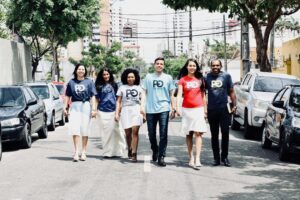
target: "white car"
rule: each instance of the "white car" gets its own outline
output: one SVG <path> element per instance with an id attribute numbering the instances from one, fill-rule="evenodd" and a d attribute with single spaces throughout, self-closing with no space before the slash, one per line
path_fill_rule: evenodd
<path id="1" fill-rule="evenodd" d="M 33 92 L 43 100 L 45 104 L 47 116 L 47 122 L 48 130 L 50 131 L 54 131 L 56 122 L 58 122 L 62 127 L 65 123 L 65 119 L 63 110 L 64 106 L 63 100 L 59 93 L 59 92 L 53 83 L 41 82 L 36 82 L 32 83 L 27 83 L 27 84 L 33 91 Z"/>
<path id="2" fill-rule="evenodd" d="M 268 106 L 277 92 L 286 85 L 293 84 L 300 84 L 300 81 L 294 76 L 284 74 L 280 74 L 265 72 L 249 72 L 243 79 L 240 85 L 234 87 L 236 98 L 237 109 L 234 117 L 232 123 L 231 128 L 234 130 L 238 130 L 241 125 L 243 125 L 245 133 L 245 138 L 251 138 L 257 136 L 261 133 L 261 128 L 264 122 L 264 120 Z"/>

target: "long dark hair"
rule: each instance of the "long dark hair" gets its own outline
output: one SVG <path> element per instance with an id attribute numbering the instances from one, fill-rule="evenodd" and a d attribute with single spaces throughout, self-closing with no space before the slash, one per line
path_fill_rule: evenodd
<path id="1" fill-rule="evenodd" d="M 178 81 L 179 80 L 183 77 L 188 75 L 188 69 L 187 69 L 189 62 L 194 62 L 196 65 L 195 77 L 201 81 L 201 84 L 200 89 L 203 91 L 205 91 L 205 87 L 204 82 L 203 75 L 201 71 L 200 67 L 196 59 L 190 58 L 189 58 L 184 65 L 180 70 L 178 77 Z"/>
<path id="2" fill-rule="evenodd" d="M 76 80 L 77 80 L 77 71 L 80 66 L 83 66 L 85 68 L 85 72 L 84 77 L 88 76 L 87 75 L 87 69 L 83 64 L 79 63 L 77 64 L 76 65 L 74 69 L 73 74 L 73 75 Z"/>
<path id="3" fill-rule="evenodd" d="M 128 74 L 133 73 L 135 77 L 134 85 L 140 85 L 140 78 L 139 73 L 136 69 L 128 68 L 126 69 L 125 69 L 121 76 L 121 81 L 123 85 L 128 84 L 127 77 L 128 79 Z"/>
<path id="4" fill-rule="evenodd" d="M 95 83 L 96 88 L 98 92 L 101 90 L 102 86 L 106 84 L 106 83 L 103 77 L 103 74 L 105 71 L 109 73 L 110 77 L 108 83 L 112 85 L 116 93 L 117 89 L 117 85 L 114 80 L 114 77 L 110 69 L 105 67 L 101 69 L 97 75 L 97 77 Z"/>

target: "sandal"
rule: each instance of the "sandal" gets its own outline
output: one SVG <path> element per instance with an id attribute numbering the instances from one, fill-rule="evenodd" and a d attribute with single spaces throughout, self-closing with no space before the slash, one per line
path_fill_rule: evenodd
<path id="1" fill-rule="evenodd" d="M 128 149 L 128 159 L 132 159 L 133 156 L 132 151 L 131 149 Z"/>
<path id="2" fill-rule="evenodd" d="M 133 162 L 137 162 L 137 153 L 132 153 L 132 160 Z"/>
<path id="3" fill-rule="evenodd" d="M 75 155 L 73 157 L 73 162 L 78 162 L 79 158 L 78 154 L 76 152 Z"/>

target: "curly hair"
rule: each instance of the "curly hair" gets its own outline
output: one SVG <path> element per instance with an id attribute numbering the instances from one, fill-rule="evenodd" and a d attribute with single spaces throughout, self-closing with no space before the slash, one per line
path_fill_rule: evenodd
<path id="1" fill-rule="evenodd" d="M 179 80 L 183 77 L 187 75 L 188 75 L 188 69 L 187 69 L 189 62 L 194 62 L 196 66 L 195 77 L 200 80 L 201 80 L 202 83 L 204 83 L 203 75 L 201 71 L 200 67 L 196 59 L 195 59 L 192 58 L 188 59 L 184 65 L 180 70 L 178 77 L 178 81 Z M 201 90 L 202 90 L 206 89 L 204 88 L 204 84 L 201 84 Z"/>
<path id="2" fill-rule="evenodd" d="M 138 70 L 130 68 L 128 68 L 124 70 L 121 76 L 121 81 L 123 85 L 128 84 L 127 77 L 128 79 L 128 74 L 133 73 L 135 77 L 134 85 L 140 85 L 140 76 Z"/>
<path id="3" fill-rule="evenodd" d="M 77 71 L 80 66 L 83 66 L 85 68 L 85 72 L 84 77 L 88 76 L 87 75 L 87 69 L 83 64 L 79 63 L 77 64 L 76 65 L 74 69 L 73 74 L 73 75 L 76 80 L 77 78 Z"/>
<path id="4" fill-rule="evenodd" d="M 97 91 L 100 91 L 101 87 L 107 83 L 107 81 L 106 83 L 103 77 L 103 74 L 105 71 L 109 73 L 110 77 L 108 83 L 112 85 L 114 88 L 115 90 L 115 86 L 117 89 L 117 85 L 114 80 L 114 77 L 110 69 L 105 67 L 101 69 L 97 75 L 97 77 L 95 83 L 95 84 Z"/>

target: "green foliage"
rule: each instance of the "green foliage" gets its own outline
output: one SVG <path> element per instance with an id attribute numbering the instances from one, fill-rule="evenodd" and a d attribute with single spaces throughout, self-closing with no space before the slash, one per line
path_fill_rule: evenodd
<path id="1" fill-rule="evenodd" d="M 8 0 L 1 0 L 0 3 L 0 38 L 3 38 L 8 39 L 9 37 L 9 29 L 7 28 L 5 22 L 6 24 L 6 16 L 8 4 Z"/>
<path id="2" fill-rule="evenodd" d="M 210 44 L 210 52 L 211 56 L 214 56 L 218 58 L 225 58 L 225 53 L 224 49 L 225 49 L 224 41 L 218 42 L 220 41 L 214 40 L 214 44 Z M 239 52 L 239 45 L 237 43 L 233 45 L 226 43 L 226 56 L 228 59 L 232 59 L 236 58 Z"/>
<path id="3" fill-rule="evenodd" d="M 278 31 L 282 33 L 286 30 L 294 31 L 298 33 L 299 35 L 300 31 L 300 26 L 299 22 L 295 20 L 295 19 L 291 17 L 290 19 L 284 18 L 279 19 L 276 23 L 275 26 L 275 31 Z"/>

